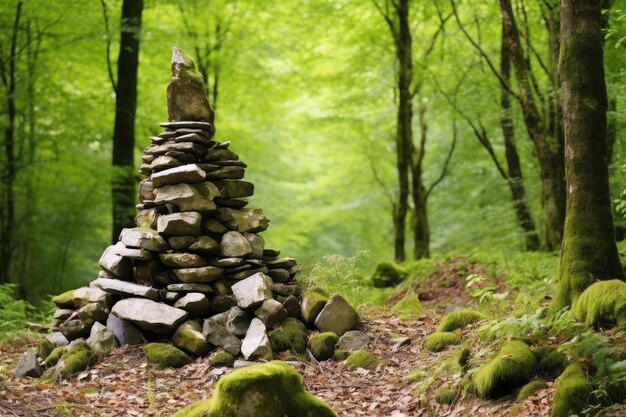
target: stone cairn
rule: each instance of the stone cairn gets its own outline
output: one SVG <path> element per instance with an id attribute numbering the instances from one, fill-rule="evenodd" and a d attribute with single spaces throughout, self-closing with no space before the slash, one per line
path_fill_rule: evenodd
<path id="1" fill-rule="evenodd" d="M 166 342 L 195 357 L 205 356 L 217 347 L 248 360 L 274 358 L 268 332 L 278 328 L 290 317 L 302 321 L 307 327 L 341 335 L 358 326 L 360 316 L 338 293 L 328 297 L 316 291 L 303 294 L 294 279 L 299 267 L 294 258 L 279 258 L 279 251 L 265 248 L 264 239 L 258 234 L 268 228 L 268 220 L 260 209 L 246 207 L 254 189 L 253 183 L 243 181 L 246 166 L 230 148 L 230 143 L 214 141 L 214 114 L 206 96 L 203 79 L 189 56 L 174 47 L 172 62 L 172 78 L 167 90 L 169 122 L 159 124 L 166 131 L 151 138 L 151 143 L 145 150 L 140 171 L 146 177 L 140 182 L 137 227 L 124 229 L 117 244 L 107 247 L 99 261 L 102 270 L 91 285 L 54 297 L 57 307 L 54 326 L 60 330 L 47 337 L 58 346 L 83 337 L 95 349 L 98 340 L 115 337 L 115 343 L 136 344 L 152 341 Z"/>

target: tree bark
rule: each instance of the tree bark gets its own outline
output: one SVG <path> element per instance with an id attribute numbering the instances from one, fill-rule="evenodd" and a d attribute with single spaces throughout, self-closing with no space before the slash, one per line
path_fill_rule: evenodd
<path id="1" fill-rule="evenodd" d="M 135 203 L 135 183 L 134 160 L 135 123 L 137 90 L 137 76 L 141 26 L 143 5 L 143 0 L 124 0 L 122 8 L 120 48 L 117 71 L 117 87 L 115 119 L 113 137 L 113 154 L 112 159 L 113 169 L 112 188 L 113 218 L 112 241 L 116 242 L 122 229 L 134 225 Z"/>
<path id="2" fill-rule="evenodd" d="M 535 251 L 540 249 L 540 240 L 526 199 L 524 182 L 520 160 L 515 141 L 514 125 L 511 116 L 511 106 L 509 92 L 501 85 L 500 103 L 502 111 L 501 126 L 503 134 L 508 174 L 507 180 L 516 214 L 518 223 L 524 235 L 524 249 L 528 251 Z M 501 50 L 501 58 L 500 69 L 502 78 L 508 83 L 510 79 L 510 73 L 511 69 L 509 52 L 504 34 L 504 26 L 503 31 Z"/>
<path id="3" fill-rule="evenodd" d="M 561 0 L 561 35 L 560 68 L 563 103 L 565 145 L 565 166 L 567 195 L 566 218 L 560 263 L 558 288 L 553 307 L 559 309 L 572 304 L 583 290 L 598 279 L 624 278 L 624 272 L 621 266 L 615 240 L 608 180 L 607 147 L 607 96 L 604 75 L 602 33 L 602 19 L 600 3 L 596 0 Z"/>
<path id="4" fill-rule="evenodd" d="M 545 122 L 538 107 L 532 90 L 529 65 L 522 49 L 519 32 L 514 17 L 510 0 L 500 0 L 501 11 L 505 35 L 519 90 L 519 100 L 526 129 L 533 143 L 539 164 L 540 177 L 542 182 L 542 202 L 546 216 L 546 249 L 551 250 L 558 248 L 561 242 L 563 229 L 565 200 L 564 195 L 564 181 L 562 155 L 562 136 L 559 132 L 560 128 L 551 122 L 558 119 L 558 116 L 551 117 L 551 121 Z"/>
<path id="5" fill-rule="evenodd" d="M 420 147 L 416 150 L 411 140 L 412 151 L 411 170 L 413 210 L 412 211 L 412 225 L 414 246 L 413 257 L 416 260 L 429 257 L 430 253 L 429 249 L 430 237 L 427 210 L 428 194 L 423 179 L 423 171 L 422 164 L 425 152 L 426 146 L 428 126 L 425 117 L 427 109 L 427 105 L 423 104 L 419 107 Z"/>

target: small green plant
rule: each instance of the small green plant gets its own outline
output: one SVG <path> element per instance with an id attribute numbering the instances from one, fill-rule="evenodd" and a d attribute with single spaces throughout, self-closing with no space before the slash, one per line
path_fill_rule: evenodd
<path id="1" fill-rule="evenodd" d="M 479 305 L 483 306 L 484 305 L 495 304 L 497 305 L 507 299 L 509 292 L 496 293 L 496 287 L 492 285 L 482 285 L 487 280 L 484 276 L 477 274 L 471 274 L 466 277 L 466 289 L 469 295 L 477 301 Z"/>

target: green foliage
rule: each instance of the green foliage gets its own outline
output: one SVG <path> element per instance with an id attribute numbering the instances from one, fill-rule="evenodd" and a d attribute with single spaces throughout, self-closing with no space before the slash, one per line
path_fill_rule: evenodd
<path id="1" fill-rule="evenodd" d="M 175 347 L 164 343 L 148 343 L 144 348 L 148 361 L 155 364 L 160 368 L 165 368 L 169 367 L 174 368 L 179 368 L 184 366 L 193 362 L 193 359 L 183 352 Z"/>
<path id="2" fill-rule="evenodd" d="M 10 342 L 28 333 L 23 330 L 27 322 L 49 322 L 51 319 L 51 306 L 47 303 L 42 303 L 42 307 L 38 308 L 26 301 L 18 298 L 18 284 L 4 284 L 0 286 L 0 342 Z"/>
<path id="3" fill-rule="evenodd" d="M 456 390 L 452 388 L 446 387 L 441 387 L 435 391 L 435 400 L 440 404 L 448 404 L 448 405 L 453 403 L 456 397 Z"/>
<path id="4" fill-rule="evenodd" d="M 398 265 L 391 262 L 383 262 L 378 264 L 372 278 L 372 283 L 375 287 L 380 288 L 393 287 L 397 285 L 408 276 L 408 272 Z"/>
<path id="5" fill-rule="evenodd" d="M 586 288 L 575 302 L 573 310 L 576 317 L 582 319 L 589 326 L 601 327 L 615 325 L 622 326 L 626 325 L 626 283 L 619 280 L 609 280 L 607 281 L 600 281 L 593 284 Z"/>
<path id="6" fill-rule="evenodd" d="M 438 332 L 450 332 L 458 329 L 462 329 L 469 325 L 478 321 L 486 319 L 486 315 L 474 310 L 464 309 L 449 313 L 443 317 L 437 329 Z"/>
<path id="7" fill-rule="evenodd" d="M 479 369 L 474 375 L 474 382 L 478 395 L 483 398 L 497 398 L 509 394 L 512 390 L 529 381 L 535 370 L 536 364 L 536 359 L 529 347 L 523 342 L 513 340 L 505 343 L 504 345 L 493 359 Z"/>
<path id="8" fill-rule="evenodd" d="M 307 341 L 307 327 L 300 320 L 290 317 L 281 322 L 280 328 L 271 332 L 269 337 L 273 352 L 281 352 L 289 350 L 297 354 L 302 354 L 306 351 Z"/>
<path id="9" fill-rule="evenodd" d="M 376 367 L 379 362 L 377 358 L 368 350 L 365 349 L 360 351 L 350 354 L 347 359 L 347 367 L 350 369 L 362 368 L 367 369 L 372 369 Z"/>
<path id="10" fill-rule="evenodd" d="M 442 332 L 438 331 L 433 333 L 425 338 L 424 347 L 425 345 L 426 349 L 432 352 L 437 352 L 441 351 L 445 349 L 450 345 L 455 344 L 459 342 L 459 337 L 456 333 L 452 332 Z"/>
<path id="11" fill-rule="evenodd" d="M 580 364 L 575 363 L 568 366 L 564 372 L 557 381 L 550 417 L 568 417 L 573 414 L 581 412 L 586 406 L 592 391 L 592 385 L 586 378 L 585 374 Z"/>
<path id="12" fill-rule="evenodd" d="M 523 401 L 537 392 L 543 389 L 549 387 L 545 380 L 537 379 L 539 380 L 533 380 L 524 385 L 519 391 L 516 397 L 516 401 Z"/>
<path id="13" fill-rule="evenodd" d="M 237 369 L 224 376 L 218 381 L 211 399 L 198 402 L 184 408 L 175 414 L 174 417 L 235 417 L 246 416 L 271 417 L 279 415 L 291 416 L 336 417 L 335 413 L 322 401 L 304 391 L 300 374 L 290 366 L 278 361 L 271 362 Z"/>
<path id="14" fill-rule="evenodd" d="M 336 349 L 336 345 L 339 341 L 339 337 L 333 332 L 326 332 L 322 333 L 319 333 L 312 336 L 309 341 L 309 349 L 314 358 L 321 361 L 327 360 L 333 357 Z"/>

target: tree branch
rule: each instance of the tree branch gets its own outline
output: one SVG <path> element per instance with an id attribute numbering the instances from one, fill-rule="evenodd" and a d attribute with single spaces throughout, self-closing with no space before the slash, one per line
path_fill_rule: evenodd
<path id="1" fill-rule="evenodd" d="M 112 87 L 113 91 L 117 94 L 117 84 L 114 77 L 111 61 L 111 42 L 110 27 L 107 9 L 106 0 L 100 0 L 102 8 L 104 24 L 105 25 L 106 47 L 106 56 L 107 68 L 109 77 Z"/>

